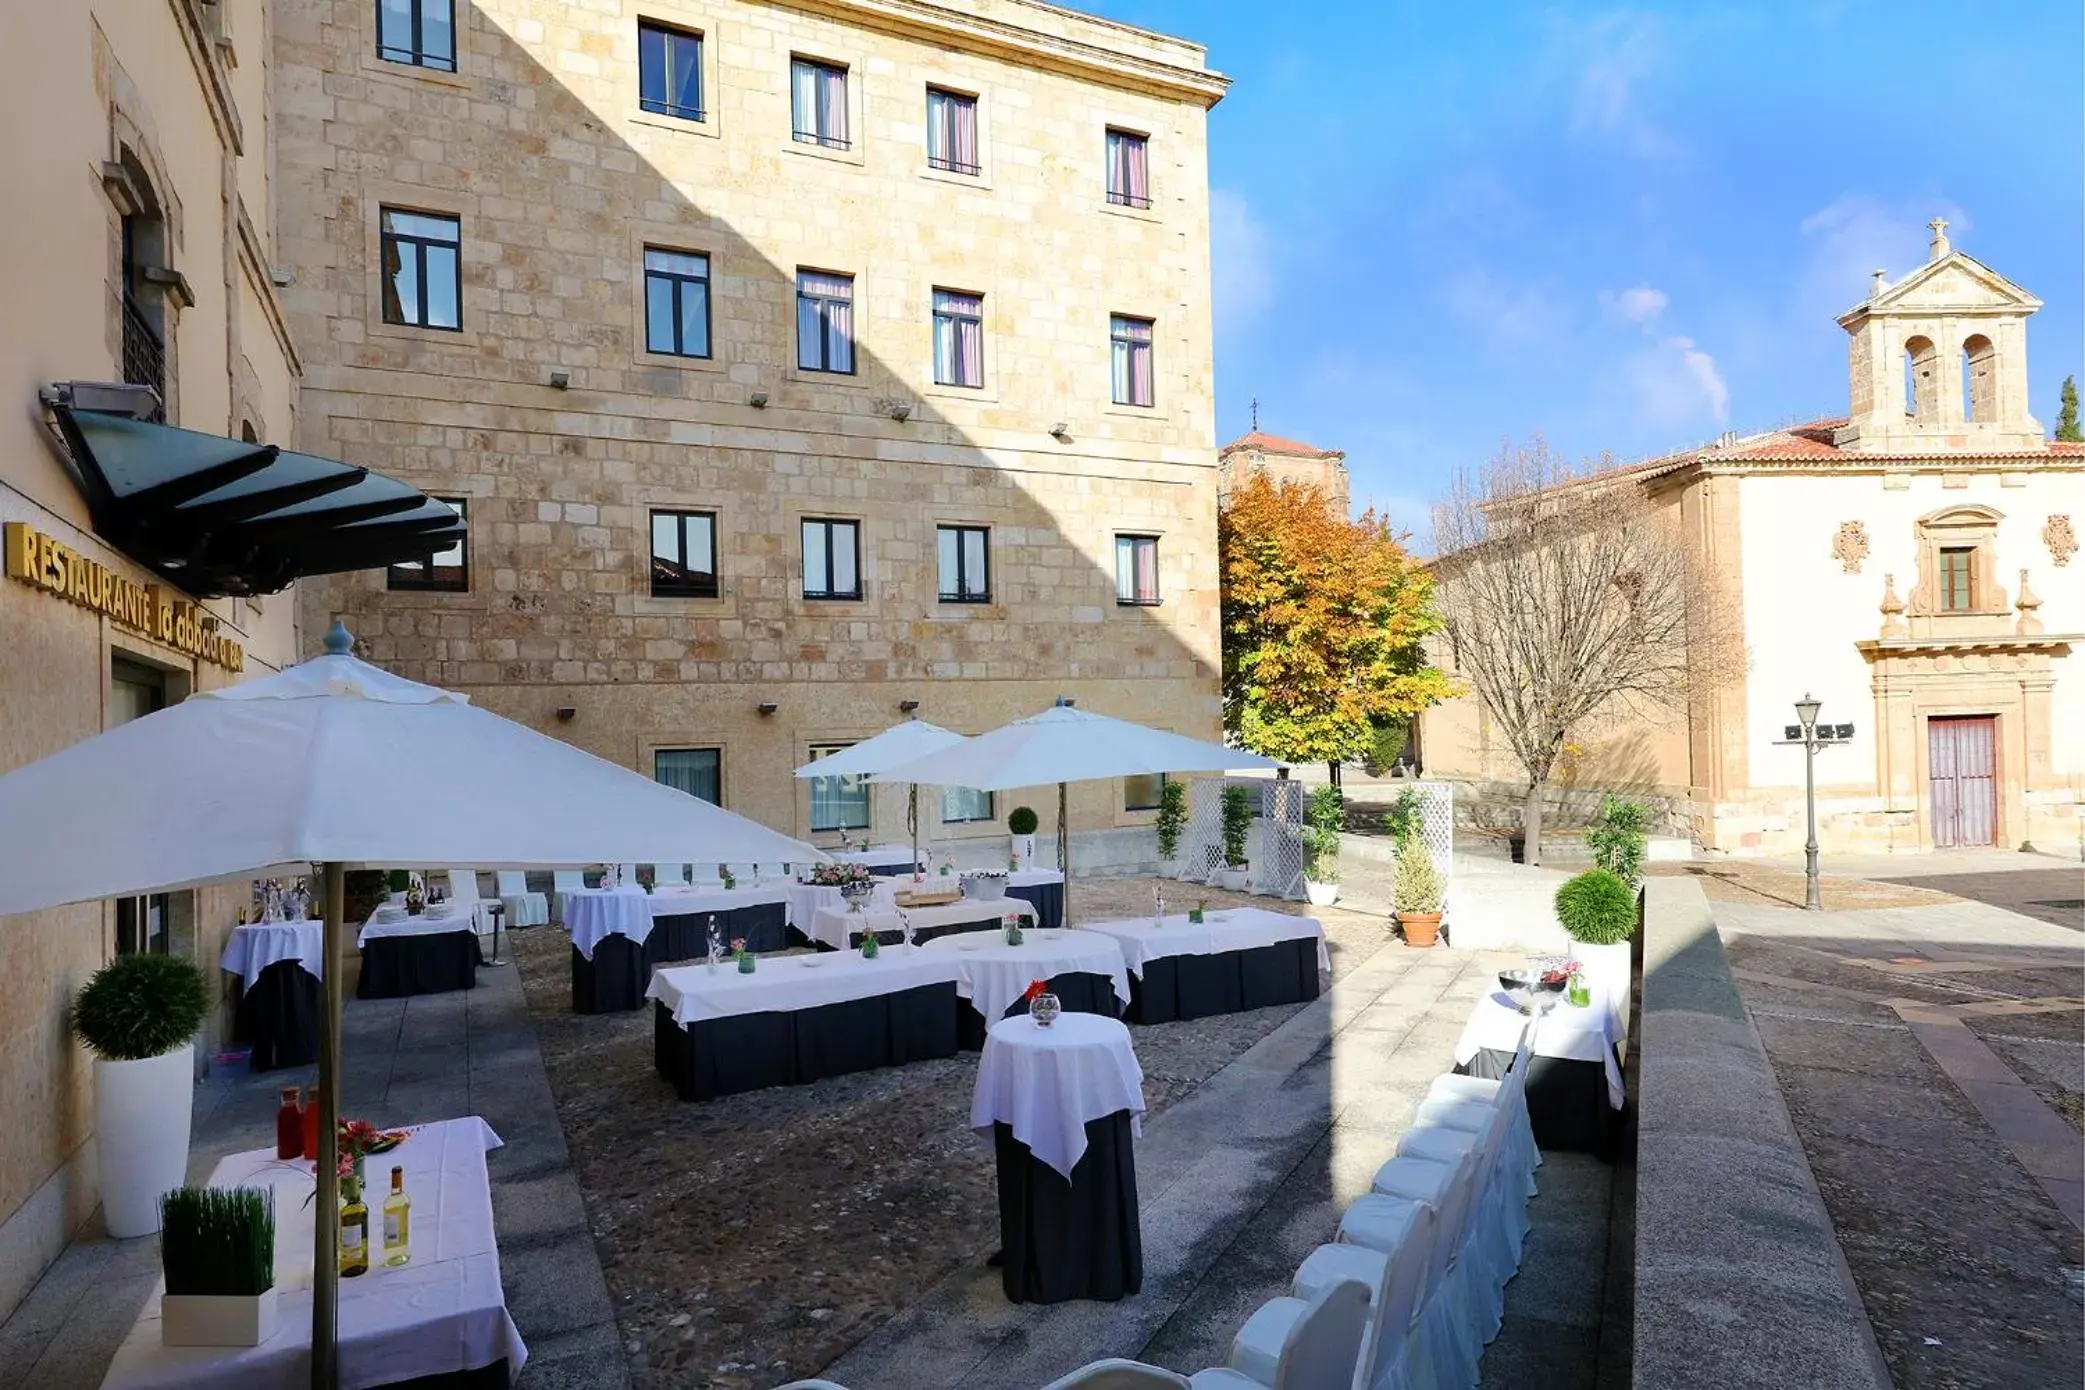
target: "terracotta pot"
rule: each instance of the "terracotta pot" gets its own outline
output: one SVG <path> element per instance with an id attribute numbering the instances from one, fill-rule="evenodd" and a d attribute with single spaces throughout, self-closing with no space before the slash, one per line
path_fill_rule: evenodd
<path id="1" fill-rule="evenodd" d="M 1410 948 L 1430 948 L 1435 947 L 1441 918 L 1441 913 L 1400 913 L 1395 914 L 1404 934 L 1406 946 Z"/>

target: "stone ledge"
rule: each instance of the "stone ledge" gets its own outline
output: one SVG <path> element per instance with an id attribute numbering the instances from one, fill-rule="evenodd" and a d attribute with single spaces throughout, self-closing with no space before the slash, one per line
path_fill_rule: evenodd
<path id="1" fill-rule="evenodd" d="M 1802 1385 L 1820 1390 L 1887 1390 L 1891 1381 L 1773 1072 L 1732 978 L 1712 913 L 1697 881 L 1655 877 L 1647 883 L 1638 1111 L 1634 1371 L 1637 1390 L 1712 1384 L 1734 1390 Z"/>

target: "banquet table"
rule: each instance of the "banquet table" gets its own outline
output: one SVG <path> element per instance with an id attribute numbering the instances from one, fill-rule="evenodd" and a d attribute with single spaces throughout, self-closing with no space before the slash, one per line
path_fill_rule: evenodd
<path id="1" fill-rule="evenodd" d="M 364 999 L 414 996 L 476 987 L 476 968 L 483 960 L 472 911 L 459 911 L 445 904 L 431 904 L 417 917 L 394 905 L 380 905 L 357 935 L 362 960 L 356 995 Z"/>
<path id="2" fill-rule="evenodd" d="M 1142 1250 L 1133 1148 L 1145 1107 L 1141 1072 L 1126 1028 L 1117 1019 L 1067 1012 L 1046 1029 L 1024 1016 L 998 1021 L 987 1033 L 972 1100 L 970 1126 L 993 1139 L 997 1175 L 1003 1287 L 1010 1302 L 1056 1303 L 1074 1299 L 1115 1301 L 1141 1290 Z"/>
<path id="3" fill-rule="evenodd" d="M 317 1060 L 322 1019 L 323 923 L 316 919 L 239 924 L 233 928 L 220 959 L 221 970 L 240 979 L 235 1013 L 234 1038 L 251 1046 L 250 1069 L 257 1072 L 311 1064 Z"/>
<path id="4" fill-rule="evenodd" d="M 1207 912 L 1203 924 L 1192 923 L 1185 914 L 1168 914 L 1161 926 L 1150 917 L 1084 924 L 1081 929 L 1107 935 L 1118 942 L 1133 980 L 1126 1018 L 1132 1023 L 1152 1024 L 1308 1001 L 1320 995 L 1320 973 L 1331 970 L 1322 925 L 1314 919 L 1250 906 Z"/>
<path id="5" fill-rule="evenodd" d="M 856 953 L 827 953 L 767 958 L 749 975 L 727 962 L 712 970 L 705 964 L 660 969 L 645 991 L 654 1002 L 655 1067 L 683 1100 L 702 1100 L 777 1085 L 799 1084 L 883 1066 L 953 1056 L 957 1051 L 957 971 L 953 959 L 900 947 L 866 960 Z"/>
<path id="6" fill-rule="evenodd" d="M 1056 929 L 1063 926 L 1064 877 L 1061 871 L 1053 869 L 1023 869 L 1009 872 L 1007 890 L 1008 896 L 1022 899 L 1036 908 L 1038 924 L 1045 929 Z"/>
<path id="7" fill-rule="evenodd" d="M 829 858 L 836 862 L 861 864 L 875 877 L 888 877 L 912 872 L 918 859 L 911 847 L 901 844 L 885 844 L 861 850 L 835 851 L 829 853 Z"/>
<path id="8" fill-rule="evenodd" d="M 805 944 L 811 944 L 811 927 L 816 912 L 822 908 L 841 909 L 845 904 L 837 887 L 793 881 L 784 886 L 785 899 L 784 914 L 786 923 Z M 877 879 L 869 903 L 890 905 L 894 891 L 894 883 L 888 879 Z"/>
<path id="9" fill-rule="evenodd" d="M 1587 1152 L 1611 1158 L 1616 1150 L 1626 1098 L 1620 1057 L 1623 1035 L 1617 1014 L 1596 989 L 1591 1006 L 1572 1006 L 1555 993 L 1538 994 L 1526 1094 L 1530 1122 L 1538 1148 Z M 1517 999 L 1495 988 L 1476 1003 L 1453 1052 L 1458 1073 L 1496 1079 L 1506 1074 L 1528 1018 L 1519 1012 Z"/>
<path id="10" fill-rule="evenodd" d="M 714 916 L 720 941 L 744 939 L 755 953 L 787 948 L 786 905 L 791 884 L 786 879 L 725 887 L 720 884 L 704 884 L 689 888 L 671 886 L 653 891 L 651 911 L 654 923 L 650 960 L 655 964 L 696 958 L 706 955 L 709 919 Z"/>
<path id="11" fill-rule="evenodd" d="M 412 1205 L 411 1261 L 393 1268 L 374 1259 L 367 1274 L 339 1281 L 338 1362 L 341 1390 L 402 1384 L 451 1390 L 505 1387 L 528 1357 L 504 1301 L 485 1154 L 502 1142 L 483 1120 L 474 1116 L 419 1126 L 396 1149 L 366 1159 L 371 1193 L 387 1192 L 390 1166 L 401 1166 Z M 103 1390 L 212 1390 L 303 1390 L 308 1385 L 315 1224 L 306 1203 L 315 1186 L 311 1161 L 276 1161 L 271 1148 L 231 1155 L 217 1164 L 208 1181 L 211 1187 L 273 1187 L 276 1214 L 277 1331 L 268 1341 L 251 1348 L 169 1347 L 161 1343 L 161 1285 L 155 1288 L 102 1380 Z"/>
<path id="12" fill-rule="evenodd" d="M 1132 996 L 1122 951 L 1112 938 L 1085 930 L 1028 931 L 1021 946 L 1008 946 L 997 933 L 967 933 L 938 937 L 919 948 L 923 954 L 946 956 L 957 963 L 957 992 L 972 1005 L 961 1014 L 962 1046 L 975 1050 L 985 1045 L 988 1027 L 1004 1018 L 1027 1014 L 1028 1003 L 1023 994 L 1034 979 L 1043 979 L 1066 1012 L 1117 1018 Z"/>
<path id="13" fill-rule="evenodd" d="M 842 951 L 857 948 L 864 933 L 874 931 L 881 946 L 903 943 L 902 924 L 894 899 L 873 901 L 859 913 L 851 913 L 843 906 L 825 906 L 814 910 L 809 928 L 800 934 L 822 950 Z M 1032 927 L 1036 914 L 1031 904 L 1010 897 L 996 900 L 963 899 L 946 905 L 902 909 L 914 927 L 915 941 L 921 943 L 953 933 L 964 933 L 997 928 L 1007 916 L 1019 916 Z"/>

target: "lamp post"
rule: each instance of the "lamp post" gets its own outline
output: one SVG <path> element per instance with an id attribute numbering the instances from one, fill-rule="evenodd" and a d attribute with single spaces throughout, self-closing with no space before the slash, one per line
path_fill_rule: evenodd
<path id="1" fill-rule="evenodd" d="M 1822 911 L 1815 792 L 1815 757 L 1820 748 L 1849 742 L 1854 734 L 1852 724 L 1821 725 L 1817 722 L 1822 703 L 1807 693 L 1794 706 L 1798 724 L 1785 726 L 1784 744 L 1799 745 L 1805 749 L 1806 833 L 1805 852 L 1806 897 L 1805 910 Z"/>

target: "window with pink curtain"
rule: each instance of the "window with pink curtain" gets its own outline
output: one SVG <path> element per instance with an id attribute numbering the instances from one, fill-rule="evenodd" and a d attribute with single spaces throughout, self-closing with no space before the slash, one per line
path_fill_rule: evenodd
<path id="1" fill-rule="evenodd" d="M 933 296 L 934 375 L 937 384 L 970 387 L 982 387 L 982 297 L 974 294 L 936 289 Z"/>
<path id="2" fill-rule="evenodd" d="M 797 57 L 791 63 L 791 85 L 793 136 L 795 140 L 843 150 L 850 148 L 846 67 Z"/>
<path id="3" fill-rule="evenodd" d="M 1137 606 L 1154 606 L 1160 603 L 1158 581 L 1157 536 L 1117 535 L 1116 540 L 1117 593 L 1118 604 Z"/>
<path id="4" fill-rule="evenodd" d="M 1149 407 L 1154 404 L 1153 320 L 1117 315 L 1111 318 L 1112 399 L 1115 404 Z"/>
<path id="5" fill-rule="evenodd" d="M 976 97 L 929 87 L 927 94 L 927 141 L 929 165 L 937 169 L 973 175 L 980 173 L 978 151 Z"/>
<path id="6" fill-rule="evenodd" d="M 1151 204 L 1148 176 L 1148 137 L 1139 133 L 1111 128 L 1106 132 L 1107 168 L 1107 196 L 1108 203 L 1137 208 L 1149 208 Z"/>

